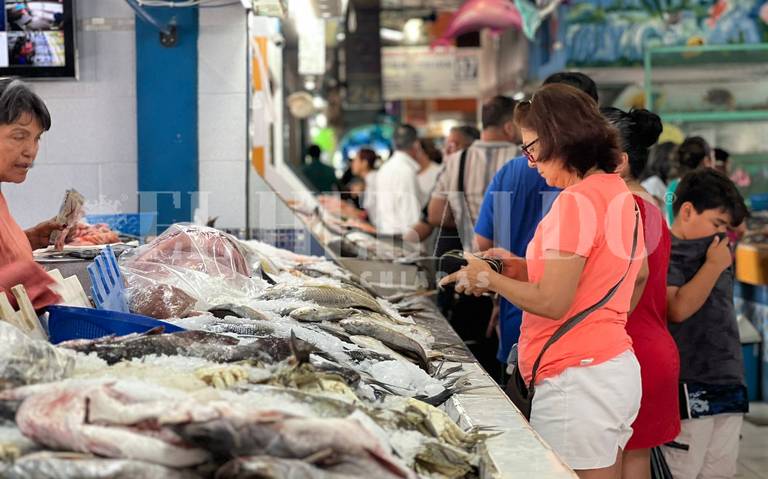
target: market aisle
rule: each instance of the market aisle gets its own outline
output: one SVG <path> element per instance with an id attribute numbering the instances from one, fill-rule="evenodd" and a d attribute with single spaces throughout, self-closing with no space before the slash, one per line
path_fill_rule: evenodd
<path id="1" fill-rule="evenodd" d="M 739 472 L 736 477 L 740 479 L 768 479 L 768 456 L 765 455 L 768 450 L 768 426 L 758 426 L 745 420 L 742 430 L 742 439 L 740 447 Z M 758 404 L 752 403 L 749 408 L 754 409 Z M 768 409 L 768 404 L 765 405 L 761 404 L 760 406 Z"/>

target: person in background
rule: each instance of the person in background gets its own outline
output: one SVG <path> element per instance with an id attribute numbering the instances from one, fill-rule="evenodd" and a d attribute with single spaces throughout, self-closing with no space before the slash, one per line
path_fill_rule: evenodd
<path id="1" fill-rule="evenodd" d="M 661 209 L 664 207 L 668 184 L 667 183 L 671 167 L 672 158 L 678 145 L 672 142 L 665 142 L 655 146 L 651 151 L 651 157 L 645 173 L 645 177 L 641 179 L 642 181 L 641 185 L 655 200 Z"/>
<path id="2" fill-rule="evenodd" d="M 691 171 L 701 168 L 714 168 L 714 159 L 710 145 L 702 138 L 697 136 L 687 138 L 678 148 L 675 156 L 676 178 L 669 182 L 665 198 L 667 220 L 670 225 L 673 223 L 675 214 L 673 206 L 675 201 L 675 193 L 681 178 Z"/>
<path id="3" fill-rule="evenodd" d="M 431 161 L 437 165 L 441 165 L 443 160 L 443 153 L 437 148 L 433 139 L 429 138 L 422 138 L 420 141 L 422 148 Z"/>
<path id="4" fill-rule="evenodd" d="M 38 153 L 41 136 L 52 127 L 50 114 L 43 100 L 22 81 L 11 79 L 0 79 L 0 183 L 20 184 L 25 181 Z M 11 303 L 15 305 L 15 298 L 10 294 L 11 288 L 17 285 L 23 285 L 35 308 L 39 309 L 58 302 L 60 298 L 49 287 L 53 282 L 49 275 L 33 260 L 33 250 L 47 247 L 52 232 L 64 229 L 65 225 L 49 220 L 25 231 L 13 219 L 4 195 L 0 191 L 0 292 L 5 293 Z"/>
<path id="5" fill-rule="evenodd" d="M 647 284 L 635 308 L 628 317 L 626 329 L 632 340 L 633 348 L 641 367 L 642 398 L 639 413 L 632 426 L 633 434 L 623 453 L 621 478 L 626 479 L 651 479 L 651 449 L 673 440 L 680 433 L 680 420 L 678 394 L 679 370 L 679 353 L 667 326 L 667 298 L 666 281 L 669 264 L 671 238 L 664 217 L 654 198 L 642 187 L 638 180 L 646 168 L 650 146 L 656 143 L 662 131 L 661 119 L 657 115 L 646 110 L 632 110 L 628 113 L 615 108 L 604 108 L 600 111 L 618 131 L 623 152 L 618 172 L 633 195 L 641 214 L 648 257 L 648 277 Z"/>
<path id="6" fill-rule="evenodd" d="M 741 224 L 747 216 L 747 207 L 733 182 L 721 173 L 711 169 L 699 169 L 689 173 L 680 182 L 674 204 L 675 219 L 672 225 L 672 250 L 667 282 L 669 328 L 680 352 L 680 386 L 682 429 L 676 440 L 662 449 L 675 479 L 700 479 L 731 478 L 736 475 L 740 433 L 744 414 L 749 406 L 745 383 L 739 331 L 733 300 L 734 273 L 729 243 L 724 234 L 728 228 Z"/>
<path id="7" fill-rule="evenodd" d="M 418 184 L 417 176 L 422 167 L 417 158 L 421 158 L 423 153 L 417 131 L 412 125 L 403 124 L 396 127 L 393 136 L 395 150 L 391 157 L 380 168 L 376 177 L 376 193 L 374 218 L 377 231 L 382 234 L 389 235 L 401 235 L 409 231 L 411 226 L 417 223 L 420 217 L 421 207 L 421 191 Z"/>
<path id="8" fill-rule="evenodd" d="M 451 128 L 445 141 L 444 150 L 445 156 L 447 156 L 463 150 L 467 148 L 475 141 L 480 139 L 481 134 L 479 130 L 472 126 L 466 125 Z"/>
<path id="9" fill-rule="evenodd" d="M 726 150 L 719 148 L 715 148 L 714 153 L 715 161 L 714 168 L 727 176 L 728 176 L 730 172 L 729 163 L 730 154 Z"/>
<path id="10" fill-rule="evenodd" d="M 520 103 L 514 117 L 521 130 L 528 162 L 534 164 L 549 185 L 563 189 L 536 230 L 525 259 L 507 255 L 502 274 L 493 272 L 487 262 L 465 253 L 468 265 L 442 281 L 457 282 L 456 289 L 467 294 L 499 293 L 524 311 L 517 366 L 526 383 L 535 383 L 530 425 L 581 478 L 615 478 L 620 476 L 622 452 L 632 434 L 631 426 L 638 413 L 641 396 L 640 367 L 632 349 L 632 341 L 625 329 L 628 313 L 644 288 L 647 275 L 643 229 L 634 200 L 624 181 L 615 173 L 622 159 L 617 132 L 599 112 L 596 102 L 586 93 L 568 85 L 550 84 L 537 91 L 530 101 Z M 552 344 L 542 357 L 541 352 L 565 321 L 591 309 L 584 319 Z M 541 360 L 534 379 L 533 364 Z"/>
<path id="11" fill-rule="evenodd" d="M 439 177 L 429 205 L 429 223 L 435 227 L 457 227 L 464 250 L 472 250 L 474 235 L 474 225 L 479 213 L 485 192 L 491 180 L 498 170 L 519 154 L 519 133 L 513 122 L 513 118 L 516 101 L 504 96 L 496 96 L 482 106 L 482 122 L 483 128 L 480 139 L 472 143 L 469 147 L 446 158 L 443 172 Z"/>
<path id="12" fill-rule="evenodd" d="M 420 192 L 420 204 L 422 208 L 426 207 L 429 202 L 431 194 L 435 186 L 441 170 L 442 155 L 431 140 L 427 139 L 420 139 L 421 153 L 417 159 L 421 168 L 417 176 Z"/>
<path id="13" fill-rule="evenodd" d="M 495 175 L 486 192 L 475 227 L 475 241 L 478 250 L 503 255 L 510 253 L 523 257 L 539 223 L 547 212 L 560 190 L 555 187 L 548 186 L 535 167 L 529 164 L 524 155 L 509 162 Z M 522 319 L 522 311 L 502 297 L 495 304 L 488 336 L 493 329 L 498 329 L 500 339 L 497 352 L 497 360 L 502 364 L 502 373 L 499 378 L 500 382 L 505 382 L 507 360 L 512 346 L 518 341 Z M 561 83 L 580 89 L 598 103 L 596 84 L 588 76 L 575 72 L 560 72 L 552 75 L 545 80 L 544 85 Z M 490 251 L 495 246 L 498 250 Z"/>
<path id="14" fill-rule="evenodd" d="M 310 145 L 307 150 L 307 155 L 310 161 L 308 164 L 303 164 L 302 169 L 302 174 L 311 184 L 315 190 L 321 193 L 332 192 L 337 186 L 337 180 L 334 169 L 330 166 L 323 164 L 321 160 L 321 150 L 319 146 L 315 145 Z"/>
<path id="15" fill-rule="evenodd" d="M 330 213 L 345 219 L 347 226 L 356 227 L 365 231 L 376 231 L 372 225 L 375 208 L 376 190 L 376 164 L 379 158 L 373 150 L 366 148 L 361 148 L 350 162 L 349 170 L 351 178 L 346 184 L 347 192 L 343 192 L 341 197 L 334 195 L 319 195 L 318 202 Z"/>
<path id="16" fill-rule="evenodd" d="M 432 227 L 440 228 L 435 255 L 440 256 L 450 249 L 471 250 L 473 245 L 474 227 L 485 192 L 491 179 L 502 166 L 519 154 L 519 133 L 513 121 L 515 101 L 505 96 L 496 96 L 482 106 L 482 131 L 480 140 L 475 141 L 466 149 L 446 157 L 443 171 L 438 179 L 428 206 L 427 221 Z M 443 289 L 438 298 L 438 304 L 454 328 L 484 368 L 494 375 L 498 375 L 498 364 L 495 360 L 494 350 L 498 341 L 493 331 L 487 334 L 493 308 L 492 298 L 468 298 L 455 295 L 451 287 Z"/>
<path id="17" fill-rule="evenodd" d="M 351 161 L 350 167 L 354 177 L 361 179 L 364 183 L 364 193 L 362 197 L 361 206 L 367 214 L 368 219 L 372 222 L 372 218 L 371 213 L 375 210 L 376 184 L 376 164 L 379 159 L 378 155 L 371 149 L 363 147 Z"/>

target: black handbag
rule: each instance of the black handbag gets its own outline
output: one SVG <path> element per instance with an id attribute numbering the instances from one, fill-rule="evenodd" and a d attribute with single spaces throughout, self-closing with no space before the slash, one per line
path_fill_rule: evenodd
<path id="1" fill-rule="evenodd" d="M 527 385 L 516 362 L 511 376 L 505 388 L 505 392 L 521 413 L 526 419 L 530 420 L 532 404 L 535 391 L 535 379 L 544 353 L 558 340 L 592 313 L 603 306 L 612 298 L 623 282 L 632 265 L 630 260 L 630 265 L 619 280 L 607 293 L 602 299 L 590 307 L 570 318 L 562 324 L 544 345 L 533 366 L 531 380 Z M 636 206 L 633 242 L 630 258 L 634 258 L 638 241 L 639 213 Z"/>

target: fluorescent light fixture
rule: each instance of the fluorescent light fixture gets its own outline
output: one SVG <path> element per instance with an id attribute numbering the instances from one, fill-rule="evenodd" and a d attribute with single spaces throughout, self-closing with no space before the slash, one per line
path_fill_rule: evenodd
<path id="1" fill-rule="evenodd" d="M 518 91 L 518 92 L 514 94 L 512 98 L 517 101 L 520 101 L 524 99 L 526 95 L 525 92 L 521 91 Z"/>
<path id="2" fill-rule="evenodd" d="M 401 42 L 405 39 L 405 34 L 401 31 L 388 28 L 380 28 L 380 35 L 381 39 L 394 42 Z"/>

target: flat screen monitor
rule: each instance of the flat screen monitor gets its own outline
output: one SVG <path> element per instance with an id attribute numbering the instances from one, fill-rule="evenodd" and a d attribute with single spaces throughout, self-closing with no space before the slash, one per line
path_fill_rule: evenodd
<path id="1" fill-rule="evenodd" d="M 14 0 L 0 0 L 0 72 L 0 76 L 39 77 L 76 77 L 75 58 L 75 42 L 74 35 L 75 17 L 73 9 L 73 0 L 23 1 Z"/>

